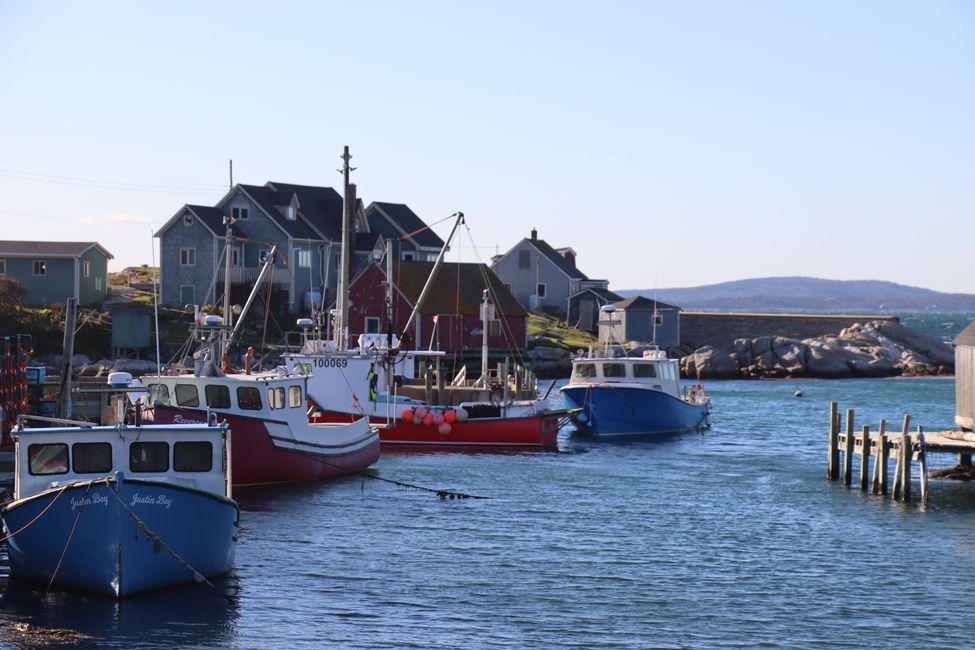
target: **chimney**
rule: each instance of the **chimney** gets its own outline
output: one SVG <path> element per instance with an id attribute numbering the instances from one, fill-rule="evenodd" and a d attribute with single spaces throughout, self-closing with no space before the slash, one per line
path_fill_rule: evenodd
<path id="1" fill-rule="evenodd" d="M 531 233 L 531 240 L 536 242 L 537 238 L 537 230 L 534 228 L 532 228 Z"/>

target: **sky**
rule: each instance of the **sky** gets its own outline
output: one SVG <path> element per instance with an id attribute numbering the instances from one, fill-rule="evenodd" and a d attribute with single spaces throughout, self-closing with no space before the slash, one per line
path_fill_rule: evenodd
<path id="1" fill-rule="evenodd" d="M 511 248 L 533 228 L 554 247 L 572 246 L 581 271 L 617 290 L 695 286 L 745 278 L 800 275 L 836 279 L 877 279 L 951 292 L 974 293 L 975 176 L 975 3 L 966 1 L 678 2 L 402 2 L 149 2 L 0 0 L 0 239 L 98 241 L 114 255 L 110 271 L 159 259 L 152 234 L 187 203 L 213 205 L 228 191 L 230 159 L 236 183 L 262 184 L 270 180 L 341 188 L 340 154 L 349 145 L 360 199 L 406 203 L 429 224 L 462 210 L 469 224 L 447 259 L 477 262 Z M 445 238 L 449 221 L 435 228 Z"/>

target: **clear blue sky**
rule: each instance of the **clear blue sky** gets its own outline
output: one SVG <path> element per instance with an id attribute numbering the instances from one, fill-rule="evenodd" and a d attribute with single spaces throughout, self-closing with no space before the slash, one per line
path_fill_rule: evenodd
<path id="1" fill-rule="evenodd" d="M 0 0 L 0 239 L 98 240 L 117 257 L 109 269 L 151 262 L 151 234 L 185 203 L 214 204 L 226 190 L 231 157 L 237 182 L 261 184 L 268 180 L 338 186 L 341 146 L 350 145 L 361 199 L 408 203 L 428 223 L 462 209 L 483 257 L 511 247 L 534 226 L 549 244 L 574 247 L 582 271 L 619 289 L 690 286 L 743 278 L 794 274 L 841 279 L 882 279 L 946 291 L 975 292 L 972 268 L 975 227 L 975 3 L 969 2 L 280 2 L 47 2 Z"/>

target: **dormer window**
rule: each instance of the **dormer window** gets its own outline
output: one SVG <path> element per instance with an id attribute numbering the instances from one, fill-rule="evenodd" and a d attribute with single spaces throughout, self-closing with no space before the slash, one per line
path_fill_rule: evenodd
<path id="1" fill-rule="evenodd" d="M 249 214 L 249 209 L 246 207 L 233 207 L 231 210 L 231 215 L 233 219 L 238 220 L 244 220 L 248 219 Z"/>
<path id="2" fill-rule="evenodd" d="M 192 226 L 194 221 L 192 215 L 190 214 L 185 214 L 184 217 L 184 226 Z"/>
<path id="3" fill-rule="evenodd" d="M 296 221 L 296 209 L 293 204 L 288 206 L 287 211 L 287 219 L 292 221 Z"/>

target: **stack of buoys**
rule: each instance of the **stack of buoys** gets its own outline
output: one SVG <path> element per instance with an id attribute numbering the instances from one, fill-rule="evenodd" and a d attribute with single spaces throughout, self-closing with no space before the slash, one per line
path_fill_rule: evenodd
<path id="1" fill-rule="evenodd" d="M 451 433 L 454 423 L 465 421 L 468 417 L 468 412 L 462 408 L 457 409 L 447 408 L 442 410 L 430 409 L 424 406 L 418 406 L 405 409 L 400 416 L 403 422 L 417 425 L 436 426 L 439 433 L 446 436 Z"/>

